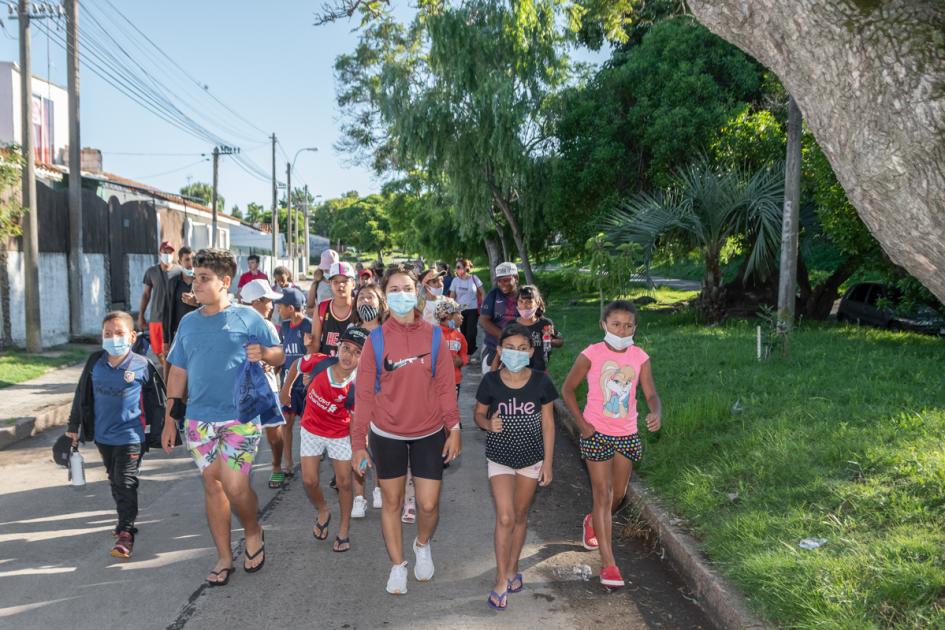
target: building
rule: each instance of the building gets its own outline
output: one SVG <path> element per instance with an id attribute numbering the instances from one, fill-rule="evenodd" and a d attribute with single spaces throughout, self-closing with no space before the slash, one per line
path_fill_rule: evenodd
<path id="1" fill-rule="evenodd" d="M 36 162 L 40 164 L 61 165 L 66 163 L 68 158 L 68 94 L 66 89 L 34 75 L 32 80 L 33 102 L 32 123 L 33 121 Z M 18 65 L 9 61 L 0 61 L 0 145 L 22 144 L 20 105 L 20 74 Z"/>

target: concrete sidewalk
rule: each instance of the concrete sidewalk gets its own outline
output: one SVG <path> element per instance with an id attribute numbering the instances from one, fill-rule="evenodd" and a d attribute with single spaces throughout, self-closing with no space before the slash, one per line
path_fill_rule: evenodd
<path id="1" fill-rule="evenodd" d="M 63 426 L 67 423 L 76 386 L 80 377 L 84 363 L 67 367 L 54 369 L 32 380 L 0 389 L 0 449 L 53 427 Z"/>

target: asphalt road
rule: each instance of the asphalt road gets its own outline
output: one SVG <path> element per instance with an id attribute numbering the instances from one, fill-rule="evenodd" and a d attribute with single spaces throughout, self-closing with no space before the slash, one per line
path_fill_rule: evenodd
<path id="1" fill-rule="evenodd" d="M 589 565 L 596 576 L 600 557 L 580 547 L 580 521 L 590 505 L 588 482 L 575 448 L 562 434 L 557 441 L 555 480 L 549 488 L 538 490 L 522 562 L 527 590 L 511 596 L 507 612 L 494 612 L 485 604 L 494 576 L 492 533 L 494 515 L 485 471 L 483 436 L 470 420 L 476 376 L 469 374 L 463 388 L 464 450 L 460 460 L 447 471 L 441 503 L 441 522 L 432 544 L 436 575 L 431 583 L 419 584 L 410 573 L 407 595 L 394 597 L 384 591 L 390 565 L 381 538 L 378 510 L 369 509 L 367 518 L 352 522 L 351 551 L 339 554 L 311 536 L 313 514 L 299 480 L 280 491 L 267 490 L 268 446 L 264 446 L 253 477 L 267 534 L 267 562 L 260 574 L 235 573 L 227 587 L 208 589 L 203 581 L 215 558 L 203 514 L 201 485 L 195 467 L 180 448 L 173 455 L 150 453 L 144 459 L 141 475 L 139 533 L 133 558 L 124 562 L 110 557 L 115 510 L 96 450 L 84 448 L 89 484 L 80 491 L 67 486 L 65 471 L 52 463 L 49 449 L 59 431 L 44 433 L 0 452 L 0 628 L 188 628 L 320 627 L 325 628 L 480 628 L 502 627 L 585 628 L 601 623 L 625 628 L 711 628 L 676 575 L 639 542 L 620 543 L 617 556 L 628 587 L 611 593 L 602 589 L 596 579 L 582 580 L 581 565 Z M 329 540 L 334 538 L 339 514 L 331 494 L 334 515 Z M 242 549 L 240 525 L 234 520 L 234 545 Z M 413 526 L 405 526 L 405 548 L 413 541 Z"/>

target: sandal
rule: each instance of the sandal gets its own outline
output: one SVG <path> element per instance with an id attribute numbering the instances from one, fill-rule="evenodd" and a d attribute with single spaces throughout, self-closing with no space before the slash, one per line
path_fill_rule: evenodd
<path id="1" fill-rule="evenodd" d="M 315 525 L 313 532 L 313 537 L 319 540 L 326 540 L 328 536 L 328 527 L 331 521 L 331 514 L 329 514 L 328 518 L 324 524 L 318 522 L 317 515 Z"/>
<path id="2" fill-rule="evenodd" d="M 508 591 L 503 592 L 501 595 L 492 590 L 487 601 L 488 605 L 495 610 L 500 611 L 506 610 L 507 606 Z"/>
<path id="3" fill-rule="evenodd" d="M 295 477 L 295 474 L 292 468 L 288 468 L 290 469 L 283 469 L 283 473 L 285 477 L 285 479 L 290 479 Z"/>
<path id="4" fill-rule="evenodd" d="M 261 534 L 261 546 L 256 552 L 251 554 L 248 552 L 248 548 L 245 549 L 245 560 L 253 560 L 263 553 L 263 559 L 259 564 L 253 567 L 246 567 L 244 560 L 244 571 L 248 573 L 253 573 L 257 572 L 263 568 L 266 559 L 265 552 L 265 541 L 264 530 Z"/>
<path id="5" fill-rule="evenodd" d="M 523 576 L 521 573 L 517 573 L 513 578 L 507 581 L 509 593 L 516 593 L 521 592 L 525 588 L 523 580 Z M 517 588 L 513 588 L 513 584 L 517 581 L 519 585 Z"/>
<path id="6" fill-rule="evenodd" d="M 272 472 L 269 479 L 268 485 L 269 489 L 281 489 L 285 483 L 286 479 L 286 473 L 282 471 L 277 472 Z"/>
<path id="7" fill-rule="evenodd" d="M 235 570 L 235 566 L 231 566 L 217 571 L 211 571 L 210 576 L 219 576 L 225 573 L 225 579 L 217 581 L 206 580 L 210 587 L 219 587 L 227 585 L 231 575 Z"/>
<path id="8" fill-rule="evenodd" d="M 416 509 L 415 500 L 409 500 L 405 501 L 401 519 L 403 523 L 410 524 L 415 523 L 416 517 Z"/>
<path id="9" fill-rule="evenodd" d="M 350 550 L 350 541 L 348 537 L 342 539 L 336 535 L 335 541 L 333 542 L 332 551 L 340 553 L 346 552 Z M 345 548 L 338 548 L 344 544 Z"/>

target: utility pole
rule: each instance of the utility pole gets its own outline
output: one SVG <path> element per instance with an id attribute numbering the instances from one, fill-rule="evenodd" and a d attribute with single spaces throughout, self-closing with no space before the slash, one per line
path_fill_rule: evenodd
<path id="1" fill-rule="evenodd" d="M 277 200 L 276 162 L 276 136 L 274 132 L 271 137 L 272 143 L 272 211 L 271 221 L 272 243 L 272 266 L 275 267 L 278 254 L 278 223 Z"/>
<path id="2" fill-rule="evenodd" d="M 78 0 L 66 0 L 67 24 L 67 71 L 69 134 L 69 250 L 68 261 L 69 283 L 70 329 L 73 337 L 81 335 L 83 326 L 82 317 L 83 296 L 81 267 L 83 255 L 83 225 L 81 171 L 80 113 L 79 100 L 78 16 Z"/>
<path id="3" fill-rule="evenodd" d="M 211 247 L 216 248 L 218 241 L 218 221 L 217 212 L 218 184 L 218 167 L 220 152 L 219 147 L 214 147 L 212 155 L 213 170 L 212 179 L 212 195 L 211 199 L 212 209 L 211 240 Z"/>
<path id="4" fill-rule="evenodd" d="M 22 237 L 24 260 L 26 348 L 28 352 L 35 353 L 42 351 L 38 261 L 39 257 L 38 242 L 38 223 L 34 161 L 35 157 L 32 116 L 32 93 L 30 23 L 30 5 L 28 0 L 19 0 L 18 10 L 19 30 L 20 78 L 22 152 L 24 160 L 22 178 L 22 202 L 25 212 Z"/>
<path id="5" fill-rule="evenodd" d="M 302 250 L 303 250 L 304 260 L 302 269 L 302 273 L 306 275 L 309 269 L 310 264 L 309 223 L 309 194 L 308 185 L 306 184 L 304 188 L 304 200 L 303 221 L 304 219 L 303 236 L 304 240 Z"/>
<path id="6" fill-rule="evenodd" d="M 287 253 L 290 260 L 290 265 L 294 271 L 293 246 L 292 239 L 293 235 L 292 224 L 291 182 L 291 164 L 287 162 L 286 166 L 287 188 L 287 217 L 286 236 L 288 252 Z"/>
<path id="7" fill-rule="evenodd" d="M 794 324 L 796 294 L 796 282 L 799 230 L 799 216 L 802 118 L 801 113 L 793 97 L 789 97 L 788 108 L 788 129 L 784 195 L 778 305 L 778 324 L 784 332 L 789 331 Z"/>

